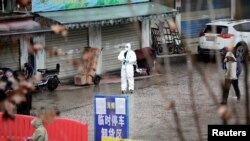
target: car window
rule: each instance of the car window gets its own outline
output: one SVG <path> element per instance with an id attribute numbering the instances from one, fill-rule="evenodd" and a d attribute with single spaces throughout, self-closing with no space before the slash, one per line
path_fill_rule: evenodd
<path id="1" fill-rule="evenodd" d="M 211 25 L 207 25 L 204 31 L 204 33 L 210 33 L 223 34 L 227 34 L 228 32 L 228 27 L 226 26 L 221 26 Z"/>
<path id="2" fill-rule="evenodd" d="M 250 22 L 246 23 L 239 24 L 234 26 L 235 30 L 243 32 L 250 32 Z"/>

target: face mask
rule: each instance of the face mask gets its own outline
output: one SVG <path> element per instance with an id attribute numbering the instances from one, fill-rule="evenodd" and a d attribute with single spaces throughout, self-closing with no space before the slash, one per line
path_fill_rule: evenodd
<path id="1" fill-rule="evenodd" d="M 125 51 L 128 51 L 128 47 L 125 47 Z"/>

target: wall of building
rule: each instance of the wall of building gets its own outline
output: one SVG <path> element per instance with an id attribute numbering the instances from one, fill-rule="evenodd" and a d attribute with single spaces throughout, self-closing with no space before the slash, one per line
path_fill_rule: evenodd
<path id="1" fill-rule="evenodd" d="M 174 0 L 150 0 L 153 2 L 159 3 L 169 7 L 172 7 L 173 9 L 174 5 Z"/>
<path id="2" fill-rule="evenodd" d="M 230 0 L 222 0 L 224 1 L 218 0 L 212 0 L 209 4 L 207 0 L 182 0 L 181 19 L 181 28 L 182 34 L 186 39 L 187 37 L 187 42 L 189 46 L 193 53 L 196 53 L 197 49 L 199 33 L 203 30 L 205 24 L 211 21 L 212 20 L 226 18 L 230 18 Z"/>
<path id="3" fill-rule="evenodd" d="M 187 42 L 191 48 L 194 54 L 196 51 L 198 40 L 199 34 L 203 29 L 205 24 L 215 19 L 230 18 L 231 15 L 230 10 L 230 1 L 232 0 L 211 0 L 211 4 L 210 2 L 209 4 L 207 0 L 181 0 L 181 32 L 183 36 L 187 39 Z M 166 5 L 166 6 L 174 8 L 176 0 L 151 0 L 154 2 L 160 3 Z M 241 0 L 244 1 L 250 2 L 249 0 Z"/>
<path id="4" fill-rule="evenodd" d="M 250 0 L 241 0 L 241 5 L 240 3 L 241 7 L 240 6 L 241 14 L 241 18 L 244 19 L 250 19 L 250 10 L 249 12 L 250 4 Z"/>

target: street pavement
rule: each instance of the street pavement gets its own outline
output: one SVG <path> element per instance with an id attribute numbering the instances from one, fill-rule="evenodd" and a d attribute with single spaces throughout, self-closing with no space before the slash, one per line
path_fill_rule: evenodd
<path id="1" fill-rule="evenodd" d="M 130 129 L 129 133 L 131 138 L 134 139 L 152 141 L 175 141 L 180 140 L 177 131 L 176 133 L 177 127 L 175 123 L 175 118 L 173 113 L 173 109 L 167 109 L 166 105 L 170 101 L 174 101 L 176 110 L 180 121 L 182 131 L 186 140 L 189 141 L 197 141 L 198 139 L 197 129 L 194 120 L 193 111 L 191 107 L 190 91 L 189 86 L 189 78 L 187 70 L 187 65 L 184 61 L 183 63 L 170 64 L 166 69 L 165 73 L 160 75 L 154 75 L 150 77 L 143 77 L 135 81 L 135 94 L 129 95 L 130 113 Z M 94 94 L 99 93 L 107 95 L 121 95 L 119 77 L 117 76 L 112 78 L 114 81 L 111 83 L 102 82 L 99 86 L 85 86 L 81 87 L 61 85 L 56 91 L 52 92 L 44 91 L 33 95 L 33 108 L 38 109 L 42 107 L 49 108 L 57 107 L 61 113 L 59 116 L 79 120 L 88 124 L 89 141 L 94 141 L 94 121 L 93 98 Z M 200 75 L 197 70 L 193 70 L 193 77 L 192 81 L 193 85 L 194 97 L 196 105 L 196 110 L 198 114 L 202 133 L 202 140 L 207 140 L 207 124 L 223 124 L 217 113 L 217 109 L 219 105 L 215 105 L 212 100 Z M 223 75 L 222 71 L 218 69 L 215 63 L 203 63 L 199 62 L 198 64 L 202 69 L 207 79 L 212 91 L 214 92 L 217 99 L 220 103 L 221 98 L 220 79 Z M 244 101 L 245 101 L 244 80 L 244 74 L 241 74 L 239 83 L 242 96 L 241 102 L 237 103 L 233 89 L 231 89 L 228 103 L 230 111 L 235 108 L 238 116 L 232 115 L 229 121 L 229 124 L 235 124 L 239 118 L 239 124 L 245 124 Z"/>

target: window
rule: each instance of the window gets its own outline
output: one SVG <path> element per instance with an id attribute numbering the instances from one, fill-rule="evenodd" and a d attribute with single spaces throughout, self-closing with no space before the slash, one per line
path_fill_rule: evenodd
<path id="1" fill-rule="evenodd" d="M 238 31 L 245 32 L 250 32 L 250 22 L 246 23 L 240 24 L 234 26 L 234 29 Z"/>
<path id="2" fill-rule="evenodd" d="M 211 25 L 207 25 L 204 31 L 204 33 L 210 33 L 223 34 L 227 34 L 228 32 L 228 27 L 226 26 L 221 26 Z"/>
<path id="3" fill-rule="evenodd" d="M 13 4 L 13 0 L 0 0 L 0 11 L 3 12 L 7 12 L 12 11 Z"/>

